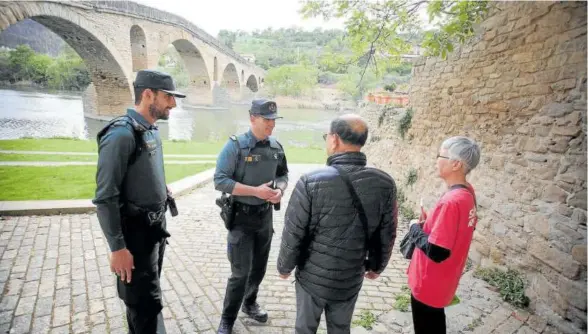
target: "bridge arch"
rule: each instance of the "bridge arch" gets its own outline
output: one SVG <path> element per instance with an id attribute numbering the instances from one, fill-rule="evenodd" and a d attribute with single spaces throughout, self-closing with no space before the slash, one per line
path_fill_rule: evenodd
<path id="1" fill-rule="evenodd" d="M 130 30 L 131 53 L 132 59 L 132 68 L 133 72 L 148 68 L 147 48 L 147 44 L 146 37 L 144 31 L 141 27 L 137 25 L 133 25 Z"/>
<path id="2" fill-rule="evenodd" d="M 252 74 L 248 77 L 246 85 L 252 92 L 257 92 L 259 89 L 256 77 L 254 77 L 256 76 Z"/>
<path id="3" fill-rule="evenodd" d="M 204 104 L 208 105 L 212 103 L 211 83 L 206 64 L 201 52 L 198 49 L 191 41 L 184 39 L 178 39 L 171 43 L 173 45 L 181 57 L 185 65 L 189 75 L 189 86 L 186 90 L 186 102 L 189 104 L 195 104 L 199 105 Z"/>
<path id="4" fill-rule="evenodd" d="M 240 88 L 239 78 L 237 72 L 235 65 L 233 63 L 229 63 L 225 68 L 222 75 L 220 87 L 227 91 L 229 97 L 231 101 L 235 101 L 239 98 Z"/>
<path id="5" fill-rule="evenodd" d="M 84 112 L 100 115 L 111 115 L 122 114 L 128 106 L 133 105 L 129 74 L 125 72 L 122 59 L 114 47 L 107 42 L 99 38 L 93 27 L 87 24 L 85 20 L 80 20 L 78 14 L 57 4 L 47 3 L 32 6 L 26 2 L 12 2 L 0 4 L 0 32 L 9 26 L 27 18 L 31 19 L 43 25 L 58 35 L 77 52 L 84 61 L 91 78 L 96 94 L 91 94 L 90 101 L 84 101 L 90 107 Z"/>
<path id="6" fill-rule="evenodd" d="M 214 58 L 214 59 L 213 78 L 214 76 L 213 80 L 216 82 L 218 82 L 218 61 L 216 55 Z"/>

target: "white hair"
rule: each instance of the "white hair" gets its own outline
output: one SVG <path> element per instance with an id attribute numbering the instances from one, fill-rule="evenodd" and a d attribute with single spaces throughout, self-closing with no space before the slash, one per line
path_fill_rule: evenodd
<path id="1" fill-rule="evenodd" d="M 464 164 L 465 168 L 465 173 L 466 175 L 478 165 L 480 159 L 481 151 L 479 145 L 473 140 L 467 137 L 461 136 L 457 136 L 446 139 L 442 144 L 440 148 L 447 150 L 450 159 L 453 160 L 460 161 Z"/>

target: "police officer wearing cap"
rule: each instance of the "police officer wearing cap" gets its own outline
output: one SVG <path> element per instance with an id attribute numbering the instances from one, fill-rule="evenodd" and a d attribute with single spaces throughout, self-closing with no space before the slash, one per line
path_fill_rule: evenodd
<path id="1" fill-rule="evenodd" d="M 268 315 L 257 302 L 258 289 L 266 271 L 273 233 L 272 207 L 277 209 L 286 188 L 288 180 L 288 171 L 285 153 L 280 143 L 271 135 L 275 125 L 275 119 L 279 118 L 276 103 L 263 99 L 253 101 L 250 111 L 250 130 L 238 136 L 231 136 L 219 155 L 214 176 L 215 189 L 230 194 L 234 199 L 234 219 L 227 236 L 227 251 L 232 273 L 228 281 L 218 333 L 231 333 L 240 308 L 245 313 L 259 322 L 267 322 Z"/>
<path id="2" fill-rule="evenodd" d="M 93 202 L 97 208 L 97 216 L 111 251 L 110 263 L 111 271 L 117 275 L 117 289 L 119 297 L 125 302 L 129 333 L 166 333 L 162 315 L 162 295 L 160 285 L 160 278 L 165 247 L 166 238 L 170 236 L 166 229 L 165 214 L 171 195 L 166 186 L 161 138 L 155 122 L 160 119 L 168 119 L 171 109 L 176 106 L 175 97 L 184 98 L 184 94 L 176 91 L 171 76 L 161 72 L 150 70 L 142 70 L 137 73 L 134 84 L 135 108 L 128 109 L 126 115 L 115 118 L 104 127 L 97 135 L 99 154 L 96 178 L 97 188 Z"/>

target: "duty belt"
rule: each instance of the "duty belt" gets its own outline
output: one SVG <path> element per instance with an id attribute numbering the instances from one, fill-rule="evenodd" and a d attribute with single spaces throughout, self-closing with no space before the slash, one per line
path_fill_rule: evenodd
<path id="1" fill-rule="evenodd" d="M 264 212 L 268 210 L 271 206 L 271 204 L 270 203 L 266 203 L 258 205 L 251 205 L 238 202 L 235 202 L 235 208 L 249 215 L 259 214 Z"/>
<path id="2" fill-rule="evenodd" d="M 146 226 L 152 233 L 154 237 L 158 240 L 161 238 L 167 238 L 171 236 L 167 230 L 162 225 L 165 218 L 165 213 L 167 208 L 165 204 L 157 209 L 155 210 L 149 208 L 145 208 L 137 206 L 131 203 L 126 203 L 122 209 L 123 215 L 126 215 L 130 217 L 137 218 L 146 222 Z"/>
<path id="3" fill-rule="evenodd" d="M 147 207 L 138 206 L 133 203 L 129 202 L 125 202 L 121 209 L 123 214 L 130 217 L 137 217 L 139 216 L 148 218 L 150 222 L 154 220 L 154 218 L 163 218 L 165 214 L 166 208 L 166 203 L 162 204 L 158 204 Z"/>

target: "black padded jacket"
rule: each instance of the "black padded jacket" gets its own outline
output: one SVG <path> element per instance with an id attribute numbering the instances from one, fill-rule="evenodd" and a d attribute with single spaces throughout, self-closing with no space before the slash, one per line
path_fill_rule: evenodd
<path id="1" fill-rule="evenodd" d="M 297 267 L 296 278 L 300 285 L 311 295 L 329 301 L 345 301 L 355 296 L 361 288 L 365 272 L 369 269 L 380 274 L 388 264 L 396 235 L 397 219 L 396 186 L 394 180 L 386 173 L 378 169 L 366 167 L 366 156 L 360 152 L 350 152 L 333 155 L 327 160 L 327 166 L 304 175 L 298 180 L 287 207 L 281 245 L 277 266 L 279 272 L 283 274 L 290 273 Z M 367 217 L 370 241 L 366 244 L 364 227 L 353 204 L 351 195 L 346 184 L 334 166 L 341 167 L 346 171 L 362 203 Z M 366 251 L 369 255 L 366 262 Z"/>

